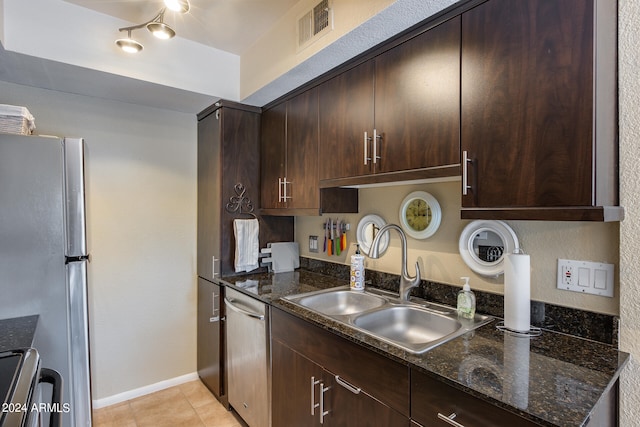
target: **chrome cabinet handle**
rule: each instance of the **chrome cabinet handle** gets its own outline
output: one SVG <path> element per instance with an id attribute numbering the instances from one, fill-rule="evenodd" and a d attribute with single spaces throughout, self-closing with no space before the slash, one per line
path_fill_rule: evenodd
<path id="1" fill-rule="evenodd" d="M 372 159 L 369 157 L 368 156 L 368 142 L 372 139 L 368 137 L 368 134 L 365 130 L 364 135 L 364 145 L 363 149 L 364 159 L 364 165 L 368 165 L 368 161 Z"/>
<path id="2" fill-rule="evenodd" d="M 330 389 L 330 387 L 324 387 L 324 383 L 320 382 L 320 424 L 323 424 L 324 420 L 324 418 L 329 412 L 330 411 L 325 411 L 324 406 L 324 393 Z"/>
<path id="3" fill-rule="evenodd" d="M 354 394 L 358 395 L 361 391 L 361 388 L 353 386 L 344 380 L 342 379 L 337 375 L 335 377 L 336 382 L 340 385 L 348 390 Z"/>
<path id="4" fill-rule="evenodd" d="M 378 140 L 382 140 L 382 135 L 377 134 L 377 130 L 375 129 L 374 128 L 373 135 L 373 163 L 376 164 L 378 159 L 381 159 L 381 157 L 377 155 L 378 150 L 377 149 L 378 144 Z"/>
<path id="5" fill-rule="evenodd" d="M 288 196 L 287 193 L 287 184 L 291 184 L 292 183 L 291 181 L 287 181 L 287 179 L 288 178 L 284 177 L 283 184 L 283 188 L 284 192 L 282 201 L 285 202 L 290 199 L 292 199 L 292 196 Z"/>
<path id="6" fill-rule="evenodd" d="M 437 415 L 438 419 L 442 420 L 451 425 L 457 427 L 465 427 L 465 426 L 453 420 L 456 418 L 457 414 L 455 412 L 448 416 L 448 417 L 439 412 Z"/>
<path id="7" fill-rule="evenodd" d="M 255 313 L 241 308 L 234 305 L 233 304 L 234 300 L 232 299 L 230 300 L 226 298 L 224 300 L 227 306 L 233 310 L 237 312 L 262 321 L 264 320 L 265 316 L 259 313 Z"/>
<path id="8" fill-rule="evenodd" d="M 465 151 L 463 151 L 463 165 L 462 190 L 462 196 L 466 196 L 471 188 L 471 187 L 468 183 L 468 163 L 470 163 L 473 161 L 468 157 L 468 153 L 465 149 Z"/>
<path id="9" fill-rule="evenodd" d="M 220 308 L 216 309 L 216 297 L 219 297 L 219 295 L 213 292 L 212 297 L 212 316 L 211 316 L 209 321 L 212 323 L 216 322 L 220 320 L 220 316 L 215 314 L 217 310 L 219 313 L 219 309 Z"/>
<path id="10" fill-rule="evenodd" d="M 312 375 L 310 384 L 311 386 L 311 415 L 314 416 L 315 414 L 315 408 L 319 407 L 321 403 L 315 403 L 315 386 L 321 382 L 319 380 L 315 380 L 315 379 L 314 375 L 313 377 Z"/>
<path id="11" fill-rule="evenodd" d="M 216 261 L 220 261 L 218 258 L 217 260 L 215 256 L 212 256 L 212 273 L 211 277 L 214 278 L 220 273 L 216 272 Z"/>

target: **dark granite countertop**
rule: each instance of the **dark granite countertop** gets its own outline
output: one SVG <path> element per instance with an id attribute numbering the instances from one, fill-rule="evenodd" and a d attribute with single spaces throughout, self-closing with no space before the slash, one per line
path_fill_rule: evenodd
<path id="1" fill-rule="evenodd" d="M 35 315 L 27 316 L 0 320 L 0 352 L 6 351 L 19 348 L 28 348 L 32 347 L 35 333 L 39 316 Z"/>
<path id="2" fill-rule="evenodd" d="M 543 425 L 554 426 L 582 426 L 587 423 L 594 408 L 615 383 L 622 369 L 628 361 L 629 355 L 608 345 L 572 336 L 544 330 L 540 336 L 532 338 L 522 338 L 497 330 L 495 321 L 443 344 L 421 355 L 415 355 L 383 342 L 343 324 L 293 304 L 281 297 L 346 285 L 347 281 L 302 270 L 289 273 L 270 274 L 266 273 L 222 278 L 222 283 L 246 293 L 381 354 L 436 377 L 445 383 Z"/>

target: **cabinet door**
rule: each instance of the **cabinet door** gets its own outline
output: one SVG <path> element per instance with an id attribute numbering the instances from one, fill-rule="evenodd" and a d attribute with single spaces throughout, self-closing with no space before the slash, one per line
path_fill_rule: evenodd
<path id="1" fill-rule="evenodd" d="M 375 172 L 391 172 L 456 164 L 460 163 L 460 143 L 459 139 L 460 115 L 460 17 L 455 17 L 419 35 L 375 58 L 375 127 L 381 138 L 377 142 L 377 151 L 380 156 L 375 165 Z"/>
<path id="2" fill-rule="evenodd" d="M 325 387 L 330 388 L 321 396 L 324 400 L 324 409 L 329 412 L 325 417 L 325 424 L 332 426 L 347 426 L 370 427 L 386 426 L 395 427 L 410 427 L 410 419 L 373 398 L 356 386 L 325 370 Z"/>
<path id="3" fill-rule="evenodd" d="M 261 140 L 261 207 L 269 209 L 285 207 L 281 198 L 282 192 L 282 186 L 278 181 L 284 179 L 286 171 L 286 103 L 281 103 L 262 113 L 261 126 L 262 135 Z"/>
<path id="4" fill-rule="evenodd" d="M 198 121 L 197 155 L 197 227 L 198 231 L 197 244 L 197 275 L 213 281 L 213 257 L 219 260 L 221 256 L 220 227 L 221 218 L 220 208 L 221 192 L 220 188 L 221 172 L 221 124 L 215 112 Z"/>
<path id="5" fill-rule="evenodd" d="M 198 277 L 197 334 L 197 366 L 198 374 L 200 378 L 210 391 L 220 398 L 224 392 L 223 390 L 222 355 L 221 330 L 221 301 L 220 286 Z"/>
<path id="6" fill-rule="evenodd" d="M 317 89 L 312 89 L 295 97 L 287 102 L 286 162 L 287 196 L 286 206 L 290 208 L 303 209 L 319 209 L 318 152 L 318 94 Z"/>
<path id="7" fill-rule="evenodd" d="M 593 119 L 593 2 L 588 0 L 532 0 L 528 1 L 490 0 L 462 15 L 462 75 L 461 145 L 472 161 L 467 164 L 469 192 L 462 197 L 462 207 L 543 207 L 592 205 Z"/>
<path id="8" fill-rule="evenodd" d="M 372 172 L 372 164 L 370 159 L 365 162 L 365 158 L 370 156 L 369 149 L 365 150 L 364 132 L 371 138 L 373 132 L 374 106 L 374 81 L 373 74 L 374 70 L 373 61 L 368 61 L 335 77 L 319 86 L 320 148 L 320 179 L 328 179 L 361 176 Z"/>
<path id="9" fill-rule="evenodd" d="M 289 348 L 277 340 L 272 340 L 272 427 L 307 426 L 311 427 L 320 425 L 319 406 L 320 392 L 319 387 L 322 380 L 323 370 L 317 365 Z"/>

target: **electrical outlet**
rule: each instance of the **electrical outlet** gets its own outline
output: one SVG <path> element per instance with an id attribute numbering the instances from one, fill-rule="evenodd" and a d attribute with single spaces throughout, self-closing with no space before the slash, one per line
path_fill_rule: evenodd
<path id="1" fill-rule="evenodd" d="M 572 284 L 573 277 L 574 273 L 573 266 L 567 265 L 563 265 L 562 268 L 562 284 L 566 286 L 571 286 Z"/>
<path id="2" fill-rule="evenodd" d="M 309 251 L 317 253 L 318 251 L 318 236 L 309 236 Z"/>
<path id="3" fill-rule="evenodd" d="M 593 294 L 602 296 L 613 297 L 614 264 L 609 264 L 585 261 L 579 261 L 562 259 L 558 259 L 557 276 L 557 288 L 576 292 Z"/>

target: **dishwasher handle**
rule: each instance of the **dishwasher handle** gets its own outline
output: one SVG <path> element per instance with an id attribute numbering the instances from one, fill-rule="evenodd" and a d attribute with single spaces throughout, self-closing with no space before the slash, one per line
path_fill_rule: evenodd
<path id="1" fill-rule="evenodd" d="M 62 396 L 63 392 L 62 388 L 63 386 L 63 380 L 61 375 L 55 370 L 47 368 L 42 368 L 40 374 L 39 383 L 47 383 L 52 385 L 52 401 L 51 399 L 52 407 L 57 404 L 61 409 L 63 405 L 63 400 Z M 49 427 L 60 427 L 62 419 L 62 411 L 52 411 L 50 413 Z"/>
<path id="2" fill-rule="evenodd" d="M 236 300 L 225 298 L 224 299 L 224 300 L 227 306 L 233 310 L 237 312 L 256 319 L 263 321 L 265 318 L 264 314 L 256 313 L 252 312 L 239 307 L 232 304 L 237 301 Z"/>

